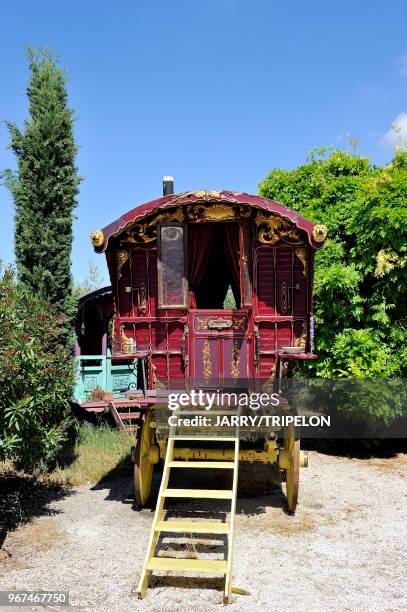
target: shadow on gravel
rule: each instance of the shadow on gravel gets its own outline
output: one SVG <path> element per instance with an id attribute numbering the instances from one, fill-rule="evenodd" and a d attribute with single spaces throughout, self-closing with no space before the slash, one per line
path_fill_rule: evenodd
<path id="1" fill-rule="evenodd" d="M 284 509 L 286 500 L 281 488 L 281 482 L 279 470 L 273 466 L 259 463 L 241 463 L 239 470 L 237 513 L 250 515 L 265 513 L 264 507 L 275 507 Z M 162 473 L 162 463 L 155 466 L 151 494 L 147 505 L 143 508 L 138 507 L 134 499 L 133 469 L 130 457 L 125 457 L 97 483 L 93 486 L 91 490 L 106 490 L 106 501 L 117 501 L 127 504 L 132 504 L 135 511 L 149 510 L 154 512 L 161 481 Z M 213 471 L 204 469 L 184 470 L 172 470 L 169 487 L 176 488 L 227 489 L 232 487 L 231 475 L 227 470 Z M 192 514 L 198 509 L 202 510 L 203 500 L 174 500 L 167 502 L 167 506 L 171 511 L 178 512 L 179 508 Z M 221 500 L 211 501 L 211 506 L 219 508 Z"/>
<path id="2" fill-rule="evenodd" d="M 107 490 L 107 494 L 105 498 L 108 501 L 120 501 L 127 504 L 131 504 L 134 503 L 133 487 L 133 477 L 132 475 L 133 465 L 129 454 L 118 462 L 115 467 L 110 470 L 90 489 L 94 491 L 101 490 Z"/>
<path id="3" fill-rule="evenodd" d="M 74 493 L 71 488 L 54 484 L 39 479 L 34 476 L 22 474 L 18 472 L 12 471 L 0 474 L 0 548 L 2 547 L 8 532 L 13 531 L 20 525 L 30 522 L 33 518 L 43 516 L 51 516 L 57 514 L 57 510 L 49 508 L 50 503 L 61 499 Z"/>

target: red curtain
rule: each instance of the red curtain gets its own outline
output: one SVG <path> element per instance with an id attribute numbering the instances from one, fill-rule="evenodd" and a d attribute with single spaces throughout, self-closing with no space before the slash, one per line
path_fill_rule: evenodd
<path id="1" fill-rule="evenodd" d="M 225 253 L 229 268 L 231 272 L 234 283 L 236 287 L 240 287 L 240 259 L 239 236 L 239 225 L 236 223 L 229 223 L 224 225 L 225 245 Z"/>
<path id="2" fill-rule="evenodd" d="M 188 243 L 188 265 L 189 295 L 189 308 L 196 308 L 196 297 L 195 293 L 197 288 L 202 281 L 206 271 L 210 253 L 211 246 L 213 242 L 213 233 L 211 225 L 201 224 L 190 224 L 188 227 L 188 233 L 187 237 Z"/>

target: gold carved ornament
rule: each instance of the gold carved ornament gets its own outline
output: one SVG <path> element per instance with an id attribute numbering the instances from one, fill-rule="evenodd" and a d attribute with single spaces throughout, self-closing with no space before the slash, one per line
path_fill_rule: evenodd
<path id="1" fill-rule="evenodd" d="M 240 344 L 239 340 L 235 339 L 233 341 L 232 357 L 231 370 L 231 374 L 232 378 L 236 380 L 239 378 L 240 368 L 239 369 L 240 363 Z"/>
<path id="2" fill-rule="evenodd" d="M 260 242 L 273 245 L 278 243 L 282 239 L 292 243 L 303 243 L 303 238 L 296 225 L 288 220 L 276 215 L 259 212 L 256 218 L 257 237 Z"/>
<path id="3" fill-rule="evenodd" d="M 162 222 L 175 221 L 180 223 L 184 221 L 184 214 L 182 208 L 176 208 L 169 211 L 166 211 L 150 217 L 145 218 L 133 224 L 126 232 L 122 239 L 123 242 L 128 242 L 136 244 L 152 242 L 157 239 L 157 223 Z"/>
<path id="4" fill-rule="evenodd" d="M 304 247 L 295 247 L 294 251 L 296 255 L 300 260 L 302 264 L 303 268 L 303 273 L 306 279 L 307 276 L 307 249 Z"/>
<path id="5" fill-rule="evenodd" d="M 158 379 L 156 372 L 156 366 L 153 362 L 152 365 L 152 376 L 153 388 L 156 389 L 165 389 L 165 386 L 163 382 Z"/>
<path id="6" fill-rule="evenodd" d="M 210 328 L 209 322 L 224 321 L 231 321 L 231 329 L 238 330 L 244 330 L 247 325 L 247 321 L 245 317 L 234 316 L 230 319 L 226 318 L 221 315 L 216 316 L 211 316 L 201 317 L 197 316 L 195 317 L 196 329 L 198 331 L 211 329 Z M 216 329 L 214 326 L 212 329 Z"/>
<path id="7" fill-rule="evenodd" d="M 246 328 L 247 322 L 245 317 L 238 317 L 234 316 L 233 318 L 232 316 L 233 325 L 233 329 L 242 330 L 243 330 Z"/>
<path id="8" fill-rule="evenodd" d="M 220 198 L 220 192 L 210 191 L 198 191 L 192 193 L 198 198 L 204 200 L 204 203 L 197 203 L 186 207 L 180 206 L 144 218 L 131 225 L 126 231 L 121 239 L 123 243 L 131 243 L 136 244 L 152 242 L 157 239 L 157 223 L 173 221 L 181 223 L 187 220 L 196 222 L 209 221 L 236 221 L 243 217 L 250 217 L 251 211 L 248 206 L 220 202 L 212 204 L 207 204 L 206 202 L 218 197 Z"/>
<path id="9" fill-rule="evenodd" d="M 208 329 L 208 322 L 209 318 L 207 316 L 206 318 L 196 317 L 195 321 L 196 321 L 197 330 L 203 330 Z"/>
<path id="10" fill-rule="evenodd" d="M 209 201 L 213 199 L 221 199 L 222 195 L 220 191 L 216 190 L 195 190 L 197 191 L 189 192 L 193 195 L 198 199 L 200 199 Z"/>
<path id="11" fill-rule="evenodd" d="M 117 271 L 118 279 L 120 279 L 122 275 L 121 271 L 124 265 L 129 259 L 130 255 L 128 251 L 126 250 L 118 250 L 116 253 L 117 267 Z"/>
<path id="12" fill-rule="evenodd" d="M 250 208 L 240 205 L 229 205 L 225 203 L 216 203 L 211 205 L 197 204 L 191 206 L 187 212 L 187 216 L 188 220 L 197 222 L 202 221 L 236 221 L 243 217 L 249 217 L 251 213 Z"/>
<path id="13" fill-rule="evenodd" d="M 100 230 L 98 230 L 91 233 L 90 236 L 92 244 L 95 247 L 101 247 L 104 243 L 104 233 Z"/>
<path id="14" fill-rule="evenodd" d="M 133 351 L 133 339 L 126 336 L 124 329 L 124 324 L 120 324 L 120 338 L 121 352 L 127 354 L 131 354 Z"/>
<path id="15" fill-rule="evenodd" d="M 318 224 L 313 227 L 312 232 L 312 237 L 315 242 L 319 243 L 324 242 L 327 236 L 328 232 L 328 230 L 326 226 L 322 224 Z"/>
<path id="16" fill-rule="evenodd" d="M 294 346 L 297 347 L 306 348 L 306 322 L 302 322 L 302 331 L 300 335 L 294 342 Z"/>
<path id="17" fill-rule="evenodd" d="M 211 353 L 208 339 L 207 338 L 203 344 L 202 350 L 203 368 L 204 377 L 206 384 L 210 381 L 212 373 L 211 360 Z"/>

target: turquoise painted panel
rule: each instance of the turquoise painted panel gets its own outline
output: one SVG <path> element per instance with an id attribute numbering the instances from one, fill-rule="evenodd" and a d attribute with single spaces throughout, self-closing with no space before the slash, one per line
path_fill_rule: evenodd
<path id="1" fill-rule="evenodd" d="M 76 358 L 78 366 L 74 396 L 74 401 L 78 403 L 91 400 L 91 393 L 94 388 L 100 387 L 104 390 L 113 392 L 113 396 L 118 397 L 122 396 L 126 390 L 137 387 L 137 360 L 132 360 L 132 364 L 126 364 L 112 365 L 112 360 L 103 355 L 81 355 Z"/>
<path id="2" fill-rule="evenodd" d="M 112 387 L 113 391 L 119 391 L 124 389 L 128 389 L 130 382 L 131 378 L 130 375 L 113 375 L 112 378 Z"/>

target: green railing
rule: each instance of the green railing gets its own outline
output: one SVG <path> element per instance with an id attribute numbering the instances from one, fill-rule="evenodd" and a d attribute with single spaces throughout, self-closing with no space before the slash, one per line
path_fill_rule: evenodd
<path id="1" fill-rule="evenodd" d="M 109 355 L 81 355 L 76 357 L 78 366 L 74 396 L 74 400 L 78 403 L 91 400 L 91 394 L 93 389 L 99 387 L 108 392 L 112 392 L 114 397 L 122 397 L 125 391 L 131 388 L 136 388 L 137 384 L 137 359 L 132 359 L 127 363 L 120 362 L 109 359 Z"/>

